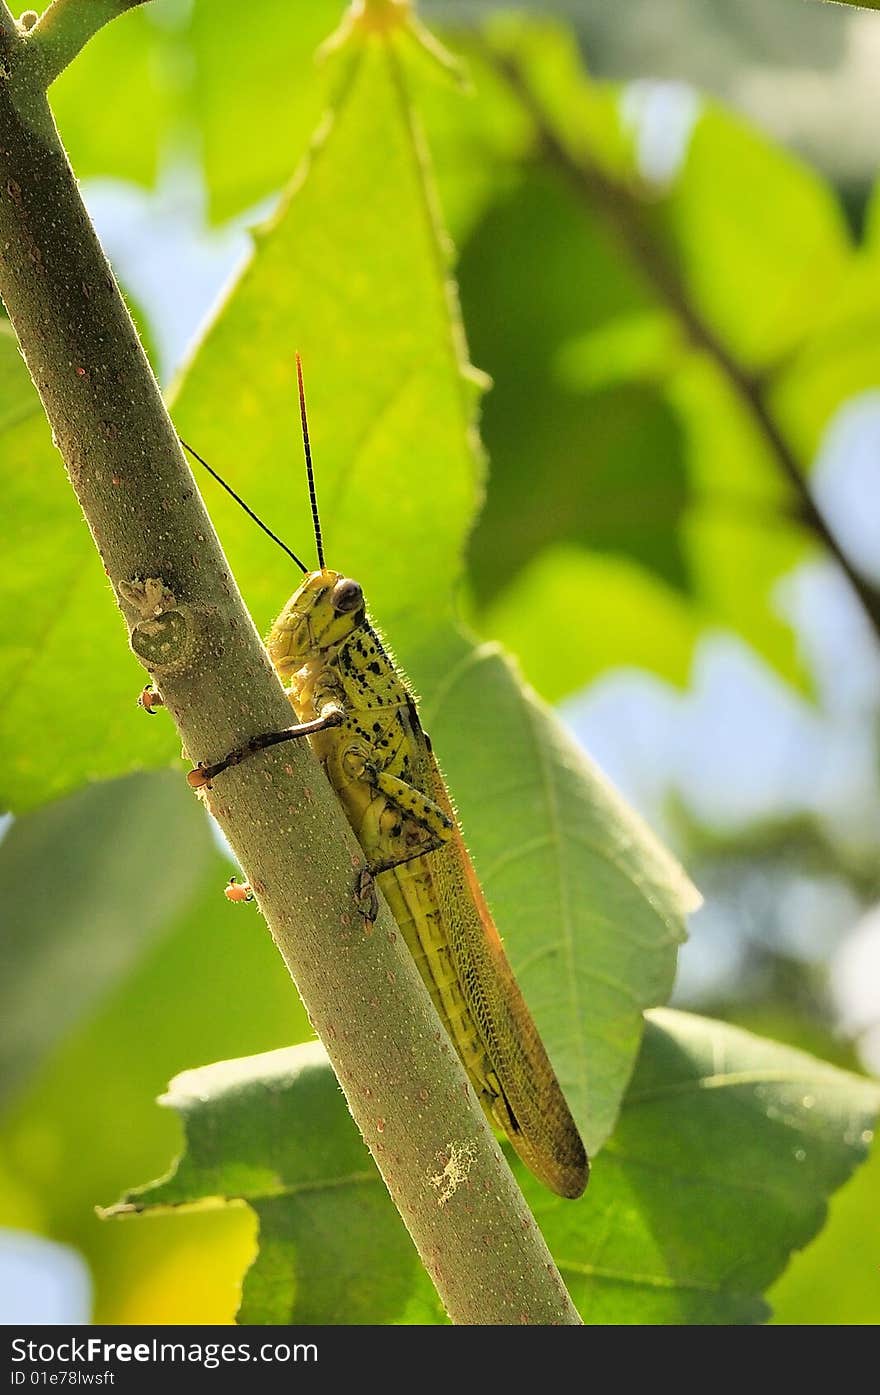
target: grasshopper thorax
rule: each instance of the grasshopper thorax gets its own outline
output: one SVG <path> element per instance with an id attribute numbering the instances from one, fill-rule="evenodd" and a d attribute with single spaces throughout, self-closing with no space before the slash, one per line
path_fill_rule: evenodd
<path id="1" fill-rule="evenodd" d="M 308 573 L 273 625 L 267 640 L 267 647 L 273 663 L 282 679 L 288 678 L 310 660 L 327 654 L 342 645 L 365 621 L 365 604 L 362 589 L 358 583 L 338 572 L 326 568 Z"/>

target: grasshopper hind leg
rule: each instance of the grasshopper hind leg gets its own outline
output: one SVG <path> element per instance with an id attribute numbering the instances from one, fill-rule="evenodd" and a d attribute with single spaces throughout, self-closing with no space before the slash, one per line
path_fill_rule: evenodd
<path id="1" fill-rule="evenodd" d="M 367 867 L 359 873 L 355 888 L 355 899 L 360 913 L 366 922 L 373 923 L 379 910 L 375 881 L 381 874 L 396 869 L 442 847 L 452 835 L 452 823 L 443 810 L 414 786 L 374 765 L 367 750 L 357 745 L 349 748 L 344 759 L 349 778 L 369 790 L 369 818 L 360 828 L 359 839 L 367 854 Z"/>
<path id="2" fill-rule="evenodd" d="M 358 874 L 355 884 L 355 901 L 359 912 L 367 924 L 372 925 L 378 914 L 378 896 L 376 880 L 381 874 L 398 868 L 443 846 L 443 839 L 429 830 L 418 828 L 415 833 L 410 834 L 409 847 L 401 853 L 370 861 Z"/>

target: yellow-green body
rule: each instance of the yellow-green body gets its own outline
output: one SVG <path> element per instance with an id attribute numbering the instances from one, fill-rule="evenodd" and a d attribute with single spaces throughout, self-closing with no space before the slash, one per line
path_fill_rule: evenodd
<path id="1" fill-rule="evenodd" d="M 300 722 L 312 722 L 336 708 L 342 713 L 338 722 L 310 738 L 460 1057 L 488 1116 L 505 1132 L 528 1167 L 553 1190 L 569 1198 L 579 1196 L 587 1183 L 588 1164 L 584 1148 L 534 1023 L 515 980 L 465 846 L 446 787 L 407 684 L 367 619 L 359 586 L 333 571 L 310 572 L 273 627 L 267 644 Z"/>

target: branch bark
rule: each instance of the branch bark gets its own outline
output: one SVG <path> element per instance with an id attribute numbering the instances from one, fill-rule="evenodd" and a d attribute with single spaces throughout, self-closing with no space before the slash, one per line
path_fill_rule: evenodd
<path id="1" fill-rule="evenodd" d="M 575 156 L 561 139 L 535 91 L 517 64 L 486 47 L 483 52 L 505 79 L 531 119 L 541 149 L 547 160 L 588 204 L 601 214 L 669 311 L 676 317 L 693 346 L 713 360 L 736 394 L 797 499 L 799 517 L 834 558 L 846 576 L 876 636 L 880 641 L 880 592 L 854 567 L 814 500 L 806 476 L 771 409 L 764 380 L 745 368 L 717 335 L 690 298 L 677 269 L 649 227 L 637 195 L 581 153 Z"/>
<path id="2" fill-rule="evenodd" d="M 155 679 L 191 760 L 215 761 L 257 734 L 290 724 L 290 708 L 230 573 L 119 291 L 86 213 L 45 99 L 46 70 L 22 60 L 31 40 L 9 32 L 7 8 L 0 2 L 0 290 L 137 653 Z M 302 742 L 265 751 L 224 774 L 206 800 L 236 853 L 343 1087 L 350 1108 L 447 1310 L 455 1323 L 577 1324 L 581 1321 L 452 1049 L 412 960 L 384 904 L 372 934 L 365 933 L 354 903 L 354 878 L 363 858 L 325 778 Z M 447 1164 L 460 1175 L 453 1195 L 442 1175 Z M 78 8 L 55 1 L 58 16 Z"/>

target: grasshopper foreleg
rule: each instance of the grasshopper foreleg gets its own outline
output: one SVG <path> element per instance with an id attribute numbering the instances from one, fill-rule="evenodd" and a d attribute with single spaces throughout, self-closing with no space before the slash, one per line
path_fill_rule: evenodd
<path id="1" fill-rule="evenodd" d="M 196 789 L 207 787 L 217 775 L 249 758 L 260 751 L 300 737 L 309 736 L 338 725 L 344 720 L 344 713 L 341 707 L 336 703 L 327 705 L 316 719 L 277 731 L 257 735 L 240 748 L 232 752 L 220 761 L 212 764 L 200 763 L 188 773 L 187 778 L 189 784 Z"/>

